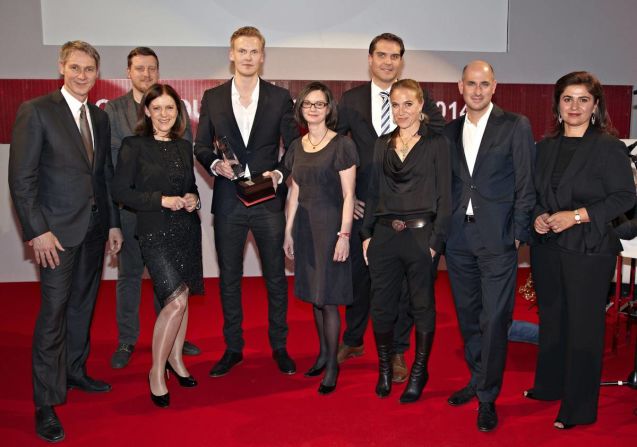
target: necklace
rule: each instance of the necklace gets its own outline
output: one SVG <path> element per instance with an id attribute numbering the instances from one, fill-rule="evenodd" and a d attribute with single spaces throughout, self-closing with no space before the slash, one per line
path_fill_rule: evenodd
<path id="1" fill-rule="evenodd" d="M 398 154 L 401 161 L 404 161 L 407 155 L 411 149 L 410 150 L 409 144 L 412 140 L 418 133 L 419 132 L 417 132 L 410 136 L 406 143 L 399 131 L 398 135 L 403 146 L 402 148 L 398 149 Z"/>
<path id="2" fill-rule="evenodd" d="M 313 150 L 316 150 L 316 146 L 317 148 L 322 142 L 326 136 L 329 131 L 329 127 L 325 132 L 323 136 L 318 143 L 315 144 L 311 141 L 309 132 L 307 135 L 307 139 Z"/>

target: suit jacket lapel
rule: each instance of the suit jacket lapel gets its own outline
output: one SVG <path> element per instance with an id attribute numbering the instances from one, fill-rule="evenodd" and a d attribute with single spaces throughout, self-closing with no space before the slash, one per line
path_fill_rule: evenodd
<path id="1" fill-rule="evenodd" d="M 373 124 L 372 113 L 371 87 L 371 86 L 371 80 L 362 91 L 363 95 L 360 99 L 361 113 L 366 123 L 372 131 L 374 135 L 379 136 L 376 131 Z"/>
<path id="2" fill-rule="evenodd" d="M 559 150 L 560 138 L 558 137 L 547 141 L 544 151 L 546 153 L 542 165 L 536 165 L 536 176 L 539 177 L 536 185 L 538 189 L 543 189 L 540 192 L 539 197 L 546 197 L 546 205 L 549 209 L 549 211 L 556 211 L 559 209 L 553 189 L 551 185 L 551 178 L 557 158 Z"/>
<path id="3" fill-rule="evenodd" d="M 255 135 L 256 130 L 263 118 L 268 108 L 268 94 L 267 89 L 266 82 L 259 78 L 259 96 L 254 120 L 252 125 L 248 142 L 248 146 L 251 146 Z"/>
<path id="4" fill-rule="evenodd" d="M 134 99 L 132 89 L 128 94 L 129 100 L 127 103 L 126 115 L 125 116 L 130 129 L 134 132 L 137 125 L 138 108 L 139 106 Z"/>
<path id="5" fill-rule="evenodd" d="M 61 92 L 59 90 L 54 93 L 54 100 L 57 104 L 60 112 L 60 121 L 66 130 L 70 140 L 75 144 L 71 144 L 80 154 L 80 155 L 86 163 L 89 168 L 91 168 L 85 148 L 81 138 L 80 132 L 69 106 Z"/>
<path id="6" fill-rule="evenodd" d="M 456 133 L 455 137 L 456 141 L 455 147 L 457 152 L 457 156 L 459 161 L 460 174 L 465 181 L 469 181 L 471 178 L 471 174 L 469 171 L 463 144 L 463 135 L 464 121 L 467 117 L 463 117 L 462 119 L 458 121 L 458 129 L 456 129 Z"/>
<path id="7" fill-rule="evenodd" d="M 93 138 L 93 163 L 92 170 L 94 170 L 97 163 L 95 161 L 98 156 L 98 151 L 100 147 L 99 141 L 101 136 L 101 130 L 98 125 L 98 119 L 96 115 L 98 107 L 92 104 L 88 103 L 87 104 L 91 118 Z"/>
<path id="8" fill-rule="evenodd" d="M 235 117 L 232 102 L 232 79 L 223 85 L 227 91 L 223 92 L 225 97 L 223 106 L 225 109 L 224 115 L 229 117 L 230 129 L 232 135 L 216 135 L 220 137 L 224 136 L 228 137 L 230 141 L 235 141 L 238 143 L 238 147 L 233 147 L 234 151 L 239 150 L 243 152 L 247 150 Z"/>
<path id="9" fill-rule="evenodd" d="M 485 156 L 489 149 L 494 143 L 499 130 L 499 126 L 503 115 L 503 110 L 494 104 L 493 108 L 489 117 L 479 148 L 474 168 L 474 173 L 479 167 L 480 163 L 484 160 Z"/>

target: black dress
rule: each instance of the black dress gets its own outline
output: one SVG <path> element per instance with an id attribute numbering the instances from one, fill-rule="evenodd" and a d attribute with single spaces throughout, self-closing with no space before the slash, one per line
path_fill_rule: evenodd
<path id="1" fill-rule="evenodd" d="M 293 231 L 295 266 L 295 293 L 300 299 L 318 305 L 348 305 L 353 302 L 351 268 L 351 262 L 349 256 L 346 262 L 333 262 L 333 256 L 342 220 L 343 196 L 339 172 L 358 164 L 358 157 L 354 143 L 348 136 L 336 135 L 324 148 L 317 152 L 312 153 L 304 151 L 300 137 L 292 143 L 286 155 L 285 163 L 299 187 L 298 206 L 294 220 Z"/>
<path id="2" fill-rule="evenodd" d="M 161 207 L 161 196 L 182 196 L 187 192 L 197 193 L 192 164 L 192 152 L 190 144 L 184 140 L 161 141 L 148 137 L 129 137 L 124 140 L 120 151 L 116 174 L 113 183 L 113 194 L 116 200 L 137 211 L 137 233 L 144 262 L 153 281 L 155 292 L 163 307 L 178 296 L 188 287 L 191 294 L 204 294 L 200 221 L 196 211 L 190 212 L 183 210 L 174 211 Z"/>

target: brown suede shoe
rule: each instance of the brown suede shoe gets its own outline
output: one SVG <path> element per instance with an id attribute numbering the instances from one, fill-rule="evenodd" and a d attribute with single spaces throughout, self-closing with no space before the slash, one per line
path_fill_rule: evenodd
<path id="1" fill-rule="evenodd" d="M 364 353 L 364 346 L 362 345 L 358 347 L 351 347 L 343 343 L 340 343 L 337 355 L 337 360 L 339 364 L 343 363 L 346 360 L 350 358 L 361 357 Z"/>
<path id="2" fill-rule="evenodd" d="M 402 383 L 406 381 L 408 377 L 408 372 L 406 364 L 404 357 L 404 354 L 400 353 L 394 355 L 392 360 L 393 376 L 392 381 L 395 383 Z"/>

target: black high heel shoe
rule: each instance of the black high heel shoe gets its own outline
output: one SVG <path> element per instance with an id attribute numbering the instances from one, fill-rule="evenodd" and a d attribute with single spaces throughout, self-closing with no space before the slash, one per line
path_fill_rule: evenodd
<path id="1" fill-rule="evenodd" d="M 564 430 L 571 429 L 577 425 L 575 424 L 567 424 L 559 420 L 555 420 L 553 425 L 555 426 L 553 427 L 559 430 Z"/>
<path id="2" fill-rule="evenodd" d="M 168 360 L 165 367 L 167 376 L 169 371 L 173 373 L 177 379 L 180 386 L 185 387 L 194 387 L 198 385 L 198 383 L 191 375 L 187 377 L 181 376 L 177 373 Z"/>
<path id="3" fill-rule="evenodd" d="M 318 393 L 322 395 L 326 395 L 331 393 L 335 391 L 340 370 L 341 369 L 337 368 L 336 376 L 333 385 L 325 385 L 321 382 L 318 389 Z"/>
<path id="4" fill-rule="evenodd" d="M 323 364 L 323 365 L 319 367 L 313 366 L 304 373 L 305 378 L 306 377 L 315 377 L 320 375 L 325 369 L 327 364 Z"/>
<path id="5" fill-rule="evenodd" d="M 152 391 L 153 390 L 150 390 L 150 394 L 151 400 L 155 406 L 162 408 L 166 408 L 169 406 L 170 402 L 170 397 L 168 392 L 163 395 L 154 395 Z M 149 382 L 149 389 L 150 387 L 150 373 L 148 378 Z"/>

